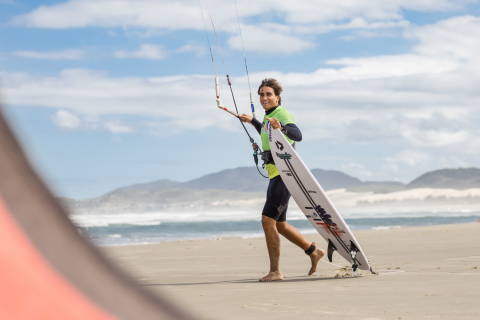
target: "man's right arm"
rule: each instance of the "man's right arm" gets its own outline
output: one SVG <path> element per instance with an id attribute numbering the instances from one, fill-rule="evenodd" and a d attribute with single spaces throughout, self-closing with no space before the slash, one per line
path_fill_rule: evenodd
<path id="1" fill-rule="evenodd" d="M 255 128 L 259 134 L 261 134 L 262 124 L 260 121 L 254 118 L 253 118 L 251 122 L 251 123 Z"/>
<path id="2" fill-rule="evenodd" d="M 247 122 L 254 126 L 256 130 L 257 130 L 259 134 L 261 133 L 262 125 L 262 123 L 258 120 L 255 118 L 251 116 L 246 114 L 243 114 L 239 116 L 239 117 L 242 122 Z"/>

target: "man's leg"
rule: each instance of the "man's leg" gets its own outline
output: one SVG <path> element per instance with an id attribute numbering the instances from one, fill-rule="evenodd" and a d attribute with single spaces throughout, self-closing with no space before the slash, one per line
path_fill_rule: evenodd
<path id="1" fill-rule="evenodd" d="M 310 242 L 301 234 L 299 230 L 292 226 L 285 221 L 281 222 L 276 221 L 276 228 L 280 234 L 281 234 L 291 242 L 300 247 L 304 251 L 310 248 Z M 309 256 L 311 260 L 311 268 L 307 275 L 312 275 L 316 271 L 318 263 L 325 253 L 323 249 L 316 248 L 316 250 L 312 252 Z"/>
<path id="2" fill-rule="evenodd" d="M 283 280 L 283 276 L 281 272 L 279 267 L 280 251 L 280 237 L 277 228 L 277 221 L 271 218 L 266 216 L 262 216 L 262 224 L 265 234 L 267 246 L 268 251 L 270 260 L 270 271 L 268 275 L 258 280 L 261 281 L 272 281 Z"/>

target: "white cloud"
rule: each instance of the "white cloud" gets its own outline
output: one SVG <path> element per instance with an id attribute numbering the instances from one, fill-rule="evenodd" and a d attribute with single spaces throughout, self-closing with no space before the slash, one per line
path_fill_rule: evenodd
<path id="1" fill-rule="evenodd" d="M 464 5 L 477 2 L 477 0 L 424 0 L 420 1 L 414 0 L 404 0 L 399 2 L 403 8 L 417 11 L 426 12 L 436 10 L 445 12 L 464 8 Z"/>
<path id="2" fill-rule="evenodd" d="M 104 124 L 104 127 L 111 132 L 116 134 L 125 133 L 129 133 L 133 132 L 133 129 L 127 125 L 123 123 L 118 120 L 114 121 L 109 121 Z"/>
<path id="3" fill-rule="evenodd" d="M 437 112 L 431 114 L 408 117 L 398 114 L 392 113 L 386 117 L 373 114 L 356 119 L 345 125 L 345 140 L 352 143 L 369 144 L 377 142 L 397 143 L 402 142 L 412 147 L 416 147 L 424 149 L 454 147 L 464 148 L 467 144 L 472 144 L 472 140 L 477 135 L 474 130 L 466 119 L 449 117 Z"/>
<path id="4" fill-rule="evenodd" d="M 382 29 L 405 28 L 409 26 L 410 22 L 402 19 L 398 20 L 388 21 L 375 21 L 371 22 L 363 18 L 357 17 L 358 18 L 353 18 L 347 23 L 333 23 L 313 25 L 306 25 L 308 26 L 301 25 L 295 26 L 294 30 L 299 33 L 325 33 L 333 31 L 358 29 L 360 31 L 368 31 L 373 32 Z"/>
<path id="5" fill-rule="evenodd" d="M 199 10 L 198 4 L 190 1 L 182 0 L 176 2 L 147 0 L 138 1 L 130 0 L 106 0 L 102 1 L 90 0 L 71 0 L 66 2 L 49 6 L 42 6 L 27 14 L 14 18 L 12 23 L 31 27 L 61 29 L 69 28 L 100 27 L 153 28 L 176 29 L 200 29 L 202 22 L 198 20 Z"/>
<path id="6" fill-rule="evenodd" d="M 418 40 L 421 43 L 415 47 L 413 51 L 419 54 L 427 56 L 439 56 L 451 59 L 466 59 L 470 61 L 480 61 L 480 57 L 477 52 L 480 52 L 480 42 L 475 40 L 480 38 L 480 17 L 476 17 L 468 15 L 440 21 L 434 24 L 422 27 L 412 28 L 404 32 L 406 38 Z"/>
<path id="7" fill-rule="evenodd" d="M 405 37 L 417 42 L 410 53 L 359 58 L 346 58 L 327 61 L 327 67 L 306 73 L 283 73 L 276 71 L 249 73 L 252 85 L 267 77 L 277 78 L 284 87 L 282 98 L 285 107 L 293 113 L 307 143 L 321 143 L 350 145 L 367 150 L 377 149 L 374 162 L 368 159 L 342 160 L 347 172 L 372 179 L 396 177 L 405 182 L 432 168 L 453 167 L 475 165 L 480 161 L 480 131 L 477 126 L 480 121 L 480 70 L 476 53 L 480 36 L 479 17 L 464 16 L 450 19 L 422 27 L 412 26 L 405 33 Z M 107 73 L 89 70 L 74 69 L 63 71 L 55 77 L 36 77 L 23 73 L 0 73 L 7 103 L 11 105 L 30 105 L 59 109 L 72 115 L 73 121 L 68 122 L 69 117 L 56 112 L 57 122 L 62 123 L 64 128 L 102 129 L 117 132 L 147 131 L 155 135 L 165 136 L 215 126 L 223 130 L 242 130 L 234 118 L 216 108 L 213 76 L 189 75 L 145 78 L 137 77 L 111 77 Z M 237 102 L 242 112 L 249 112 L 247 77 L 232 77 Z M 136 115 L 143 121 L 133 125 L 114 120 L 118 115 Z M 232 108 L 227 85 L 222 80 L 221 85 L 223 101 L 227 108 Z M 93 120 L 84 120 L 80 126 L 76 120 L 80 118 Z M 386 145 L 391 151 L 382 151 Z M 337 169 L 343 169 L 337 160 Z"/>
<path id="8" fill-rule="evenodd" d="M 339 37 L 339 39 L 346 41 L 350 41 L 362 38 L 392 38 L 399 37 L 401 33 L 402 32 L 396 31 L 398 30 L 385 29 L 381 29 L 379 30 L 356 30 L 347 35 Z"/>
<path id="9" fill-rule="evenodd" d="M 101 120 L 98 116 L 88 116 L 83 120 L 73 113 L 65 110 L 59 110 L 52 116 L 52 120 L 55 125 L 62 129 L 69 130 L 77 130 L 81 129 L 88 130 L 98 130 L 102 128 L 115 134 L 130 133 L 134 132 L 134 129 L 126 124 L 119 120 L 111 120 L 105 121 Z"/>
<path id="10" fill-rule="evenodd" d="M 56 112 L 52 118 L 53 122 L 59 127 L 63 129 L 67 129 L 72 130 L 80 128 L 82 124 L 81 120 L 75 115 L 72 113 L 64 110 L 60 110 Z"/>
<path id="11" fill-rule="evenodd" d="M 406 32 L 406 36 L 419 42 L 409 54 L 337 59 L 326 62 L 337 68 L 322 68 L 310 73 L 282 73 L 274 71 L 250 74 L 252 83 L 259 83 L 264 77 L 276 77 L 286 89 L 282 95 L 285 106 L 292 112 L 308 138 L 317 137 L 336 143 L 371 144 L 380 142 L 395 145 L 401 148 L 432 150 L 462 154 L 475 154 L 480 147 L 480 134 L 476 124 L 480 119 L 480 92 L 480 70 L 477 66 L 477 56 L 469 52 L 475 48 L 480 37 L 479 18 L 467 16 L 449 19 L 424 27 L 414 27 Z M 234 119 L 215 108 L 213 79 L 209 76 L 191 75 L 150 78 L 131 77 L 115 78 L 104 73 L 87 70 L 64 70 L 58 77 L 37 78 L 24 74 L 3 73 L 6 97 L 12 104 L 33 105 L 68 110 L 75 114 L 103 116 L 119 114 L 144 116 L 149 118 L 148 128 L 155 134 L 167 128 L 187 127 L 194 130 L 216 125 L 235 130 Z M 232 78 L 239 107 L 248 105 L 248 89 L 246 77 Z M 221 83 L 224 104 L 230 108 L 227 84 Z M 447 44 L 451 43 L 456 39 L 452 50 Z M 196 119 L 193 125 L 190 118 Z"/>
<path id="12" fill-rule="evenodd" d="M 195 45 L 187 44 L 183 46 L 174 50 L 173 52 L 176 53 L 183 53 L 194 52 L 196 56 L 200 56 L 206 53 L 205 46 L 201 46 Z"/>
<path id="13" fill-rule="evenodd" d="M 126 59 L 131 58 L 138 59 L 161 60 L 165 59 L 171 54 L 179 54 L 191 52 L 195 53 L 196 57 L 205 54 L 205 47 L 188 44 L 185 45 L 169 52 L 161 45 L 145 44 L 141 44 L 139 49 L 134 51 L 130 51 L 120 50 L 114 52 L 114 57 L 121 59 Z"/>
<path id="14" fill-rule="evenodd" d="M 161 1 L 147 0 L 104 0 L 100 2 L 93 0 L 71 0 L 66 2 L 49 6 L 41 6 L 29 13 L 15 18 L 12 23 L 33 27 L 48 28 L 74 28 L 95 26 L 104 27 L 164 28 L 170 30 L 203 29 L 198 2 L 183 0 L 173 2 L 166 0 Z M 237 1 L 240 18 L 256 17 L 261 16 L 266 19 L 273 13 L 283 17 L 288 24 L 299 25 L 322 25 L 337 21 L 352 20 L 350 24 L 364 27 L 369 22 L 381 23 L 402 21 L 401 9 L 414 10 L 425 12 L 450 11 L 463 8 L 465 4 L 473 2 L 469 0 L 421 0 L 361 1 L 343 0 L 335 1 L 325 0 L 294 2 L 286 0 L 241 0 Z M 218 30 L 235 29 L 236 19 L 235 4 L 218 0 L 210 0 L 209 5 L 214 20 L 218 22 Z M 205 11 L 204 15 L 208 17 L 206 5 L 202 4 Z"/>
<path id="15" fill-rule="evenodd" d="M 342 170 L 354 176 L 367 177 L 373 176 L 372 175 L 372 174 L 364 165 L 356 163 L 347 163 L 349 164 L 342 165 Z"/>
<path id="16" fill-rule="evenodd" d="M 102 72 L 80 69 L 63 70 L 57 77 L 39 78 L 20 73 L 12 74 L 4 72 L 0 75 L 3 80 L 6 103 L 13 105 L 29 105 L 66 110 L 72 113 L 93 118 L 116 115 L 136 115 L 145 117 L 151 124 L 151 129 L 155 132 L 156 123 L 162 123 L 162 128 L 189 128 L 193 130 L 202 129 L 223 121 L 223 125 L 235 122 L 235 118 L 216 108 L 213 80 L 211 76 L 188 75 L 151 78 L 128 77 L 120 78 L 113 78 Z M 239 130 L 238 126 L 232 125 L 230 130 Z M 110 124 L 107 129 L 117 130 Z M 221 84 L 225 90 L 227 84 Z M 196 119 L 192 124 L 191 118 Z M 226 101 L 227 106 L 232 106 Z"/>
<path id="17" fill-rule="evenodd" d="M 411 150 L 405 150 L 398 153 L 392 157 L 386 157 L 384 160 L 389 163 L 402 164 L 407 165 L 413 167 L 421 165 L 425 165 L 431 160 L 431 156 L 427 153 L 419 151 Z"/>
<path id="18" fill-rule="evenodd" d="M 436 152 L 426 151 L 422 149 L 411 149 L 407 148 L 382 159 L 382 166 L 375 168 L 375 174 L 387 177 L 397 176 L 398 180 L 405 182 L 408 182 L 426 172 L 438 169 L 478 166 L 478 154 L 474 160 L 460 153 Z"/>
<path id="19" fill-rule="evenodd" d="M 326 61 L 326 65 L 340 65 L 345 66 L 333 75 L 329 75 L 330 82 L 332 76 L 338 80 L 354 80 L 373 79 L 393 77 L 401 77 L 419 74 L 439 74 L 455 70 L 458 66 L 458 62 L 447 59 L 441 59 L 434 57 L 426 57 L 421 55 L 407 54 L 402 55 L 388 56 L 377 56 L 366 58 L 346 58 Z"/>
<path id="20" fill-rule="evenodd" d="M 244 40 L 245 50 L 252 52 L 256 52 L 272 54 L 290 54 L 303 51 L 314 47 L 315 43 L 314 42 L 302 40 L 297 37 L 291 35 L 291 28 L 279 25 L 271 24 L 264 24 L 259 26 L 248 26 L 246 25 L 242 27 L 242 33 Z M 234 49 L 242 50 L 242 44 L 240 34 L 229 39 L 228 42 L 229 46 Z"/>
<path id="21" fill-rule="evenodd" d="M 158 45 L 146 44 L 141 44 L 140 49 L 136 51 L 115 51 L 114 56 L 121 59 L 130 58 L 142 59 L 157 60 L 161 60 L 166 58 L 167 54 L 163 47 Z"/>
<path id="22" fill-rule="evenodd" d="M 395 28 L 406 28 L 410 24 L 402 16 L 403 9 L 427 12 L 450 11 L 462 8 L 472 0 L 390 0 L 359 1 L 345 0 L 338 1 L 324 0 L 295 2 L 288 0 L 238 0 L 238 13 L 242 21 L 250 21 L 249 24 L 243 23 L 242 29 L 245 36 L 246 46 L 250 52 L 287 53 L 299 52 L 313 47 L 312 36 L 319 33 L 324 33 L 336 30 L 383 30 Z M 92 27 L 111 28 L 122 28 L 129 34 L 136 34 L 142 37 L 178 30 L 204 30 L 199 4 L 195 1 L 181 0 L 173 2 L 168 0 L 71 0 L 66 2 L 49 6 L 41 6 L 31 12 L 14 18 L 10 23 L 27 27 L 59 29 Z M 230 36 L 229 44 L 235 49 L 240 49 L 240 43 L 235 3 L 218 0 L 211 0 L 209 4 L 217 32 L 227 32 Z M 389 36 L 389 33 L 378 31 L 374 32 L 355 33 L 345 38 L 373 36 Z M 202 4 L 208 30 L 211 30 L 206 5 Z M 257 24 L 251 21 L 262 21 Z M 266 44 L 265 37 L 270 40 Z"/>
<path id="23" fill-rule="evenodd" d="M 86 58 L 86 54 L 83 50 L 75 49 L 65 49 L 67 50 L 53 51 L 48 52 L 28 51 L 19 51 L 13 52 L 14 55 L 27 58 L 43 59 L 52 60 L 78 60 Z"/>
<path id="24" fill-rule="evenodd" d="M 408 144 L 409 143 L 415 147 L 422 147 L 426 148 L 435 147 L 445 147 L 450 145 L 454 145 L 467 142 L 469 137 L 468 131 L 462 130 L 455 132 L 440 131 L 428 130 L 421 130 L 413 128 L 413 129 L 404 131 L 402 134 Z"/>
<path id="25" fill-rule="evenodd" d="M 464 4 L 472 2 L 468 0 L 466 1 L 442 0 L 438 1 L 428 0 L 400 0 L 384 1 L 380 0 L 364 1 L 345 0 L 341 1 L 331 1 L 327 0 L 319 1 L 304 1 L 299 3 L 291 1 L 276 1 L 272 0 L 268 3 L 278 8 L 271 8 L 278 12 L 284 13 L 288 22 L 299 24 L 314 24 L 319 22 L 342 21 L 357 18 L 362 18 L 369 21 L 393 21 L 402 19 L 401 9 L 414 10 L 429 12 L 447 11 L 462 8 Z"/>

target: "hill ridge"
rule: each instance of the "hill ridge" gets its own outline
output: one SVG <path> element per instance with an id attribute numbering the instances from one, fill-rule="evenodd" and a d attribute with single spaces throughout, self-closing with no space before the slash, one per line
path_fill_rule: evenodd
<path id="1" fill-rule="evenodd" d="M 135 191 L 141 190 L 148 191 L 168 189 L 180 189 L 201 190 L 216 189 L 243 192 L 265 192 L 268 186 L 268 180 L 259 176 L 256 167 L 239 167 L 231 169 L 225 169 L 218 172 L 207 174 L 202 176 L 185 182 L 181 182 L 164 179 L 156 180 L 144 183 L 139 183 L 128 186 L 118 188 L 103 195 L 108 196 L 118 192 Z M 392 181 L 371 182 L 366 183 L 357 178 L 336 170 L 326 170 L 317 168 L 310 170 L 324 190 L 329 190 L 343 188 L 351 188 L 359 187 L 363 185 L 373 185 L 385 187 L 389 190 L 389 186 L 403 186 L 403 183 Z"/>
<path id="2" fill-rule="evenodd" d="M 480 168 L 469 167 L 467 168 L 449 168 L 430 171 L 425 173 L 413 180 L 405 186 L 406 189 L 423 188 L 427 187 L 442 188 L 449 188 L 463 190 L 471 188 L 480 187 Z"/>

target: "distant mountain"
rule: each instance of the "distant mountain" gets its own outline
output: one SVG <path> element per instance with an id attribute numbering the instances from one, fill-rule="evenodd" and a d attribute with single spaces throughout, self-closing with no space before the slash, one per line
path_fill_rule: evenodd
<path id="1" fill-rule="evenodd" d="M 188 189 L 199 189 L 197 190 L 213 189 L 230 190 L 244 192 L 261 192 L 266 190 L 268 186 L 268 179 L 261 177 L 256 168 L 257 167 L 238 167 L 240 168 L 223 170 L 219 172 L 206 175 L 196 179 L 185 182 L 177 186 L 177 188 Z M 266 171 L 262 173 L 266 176 Z"/>
<path id="2" fill-rule="evenodd" d="M 80 212 L 139 212 L 181 210 L 221 210 L 254 208 L 261 210 L 264 202 L 268 179 L 260 177 L 255 167 L 240 167 L 240 168 L 224 170 L 182 183 L 165 179 L 118 188 L 100 197 L 78 201 L 65 198 L 59 199 L 62 204 L 71 211 Z M 362 181 L 339 171 L 315 169 L 311 172 L 326 191 L 344 188 L 351 192 L 361 193 L 372 192 L 376 194 L 384 194 L 416 188 L 446 188 L 459 189 L 480 188 L 480 168 L 460 168 L 458 169 L 445 169 L 429 172 L 422 175 L 406 185 L 400 182 L 388 181 Z M 462 199 L 462 204 L 466 201 Z"/>
<path id="3" fill-rule="evenodd" d="M 420 188 L 449 188 L 462 190 L 472 188 L 480 188 L 480 168 L 470 168 L 444 169 L 428 172 L 415 179 L 405 186 L 407 189 Z"/>
<path id="4" fill-rule="evenodd" d="M 182 183 L 169 180 L 161 180 L 145 183 L 136 184 L 116 189 L 105 195 L 111 195 L 121 191 L 151 191 L 167 189 L 180 189 L 203 190 L 214 189 L 238 191 L 239 192 L 265 192 L 268 186 L 269 180 L 261 177 L 255 167 L 239 167 L 239 168 L 223 170 L 219 172 L 205 175 L 199 178 Z M 339 171 L 332 170 L 312 169 L 312 173 L 325 190 L 329 190 L 362 185 L 362 181 Z"/>
<path id="5" fill-rule="evenodd" d="M 264 193 L 246 192 L 240 192 L 228 190 L 211 189 L 205 190 L 179 189 L 145 190 L 125 190 L 119 189 L 116 191 L 96 198 L 74 201 L 62 197 L 61 204 L 71 212 L 82 213 L 90 212 L 91 213 L 113 212 L 118 213 L 146 212 L 176 210 L 187 210 L 222 209 L 229 208 L 233 206 L 242 209 L 247 209 L 252 207 L 262 207 L 264 199 Z"/>
<path id="6" fill-rule="evenodd" d="M 261 177 L 258 172 L 256 167 L 241 167 L 234 169 L 228 169 L 218 172 L 206 175 L 183 183 L 166 179 L 158 180 L 146 183 L 141 183 L 118 188 L 104 195 L 106 196 L 114 194 L 118 192 L 131 191 L 156 191 L 166 189 L 181 189 L 204 190 L 212 189 L 225 190 L 230 190 L 244 192 L 262 192 L 266 190 L 268 186 L 268 179 Z M 266 176 L 266 171 L 262 173 Z"/>
<path id="7" fill-rule="evenodd" d="M 315 178 L 320 184 L 324 190 L 331 190 L 335 189 L 344 188 L 361 185 L 362 181 L 358 179 L 339 171 L 332 170 L 312 169 L 311 171 Z"/>
<path id="8" fill-rule="evenodd" d="M 400 182 L 390 181 L 363 181 L 339 171 L 332 170 L 312 169 L 311 172 L 325 191 L 336 189 L 345 188 L 349 191 L 354 192 L 363 192 L 386 193 L 416 188 L 443 188 L 464 189 L 480 187 L 480 168 L 460 168 L 458 169 L 443 169 L 425 173 L 411 182 L 407 185 Z M 268 179 L 262 178 L 255 167 L 241 167 L 233 169 L 228 169 L 213 173 L 185 182 L 180 182 L 164 179 L 122 187 L 105 194 L 106 197 L 121 192 L 125 195 L 125 192 L 132 191 L 156 191 L 168 189 L 209 190 L 219 190 L 243 192 L 265 192 L 268 185 Z"/>
<path id="9" fill-rule="evenodd" d="M 154 190 L 158 190 L 171 188 L 175 188 L 181 183 L 179 182 L 166 179 L 161 179 L 163 180 L 157 180 L 152 182 L 135 184 L 130 186 L 118 188 L 108 193 L 107 195 L 120 191 L 132 191 L 141 190 L 145 191 Z"/>

